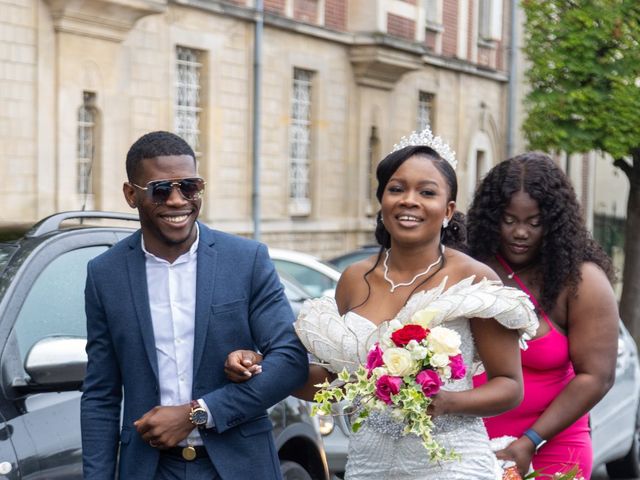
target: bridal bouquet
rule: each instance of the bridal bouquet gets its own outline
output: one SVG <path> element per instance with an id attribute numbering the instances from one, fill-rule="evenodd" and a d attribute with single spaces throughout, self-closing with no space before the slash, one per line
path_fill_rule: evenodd
<path id="1" fill-rule="evenodd" d="M 345 400 L 351 404 L 352 429 L 355 433 L 371 412 L 391 409 L 391 417 L 404 426 L 403 435 L 414 434 L 420 438 L 432 461 L 456 458 L 455 453 L 447 451 L 435 441 L 432 435 L 433 423 L 427 409 L 433 398 L 447 381 L 464 378 L 466 369 L 460 349 L 461 339 L 457 332 L 442 326 L 428 327 L 438 312 L 428 308 L 416 312 L 405 324 L 393 319 L 386 330 L 368 352 L 366 363 L 351 374 L 345 369 L 339 373 L 337 382 L 321 384 L 314 398 L 314 412 L 330 416 L 332 402 Z"/>

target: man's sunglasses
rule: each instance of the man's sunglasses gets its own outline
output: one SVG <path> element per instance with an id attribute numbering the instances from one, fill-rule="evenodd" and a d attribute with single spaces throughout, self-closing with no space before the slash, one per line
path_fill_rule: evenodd
<path id="1" fill-rule="evenodd" d="M 128 182 L 133 186 L 145 192 L 148 198 L 156 204 L 164 204 L 168 200 L 172 193 L 174 187 L 178 187 L 180 193 L 184 199 L 191 201 L 197 200 L 201 198 L 205 187 L 206 182 L 201 178 L 197 177 L 189 178 L 169 180 L 159 180 L 148 182 L 145 188 L 134 183 Z"/>

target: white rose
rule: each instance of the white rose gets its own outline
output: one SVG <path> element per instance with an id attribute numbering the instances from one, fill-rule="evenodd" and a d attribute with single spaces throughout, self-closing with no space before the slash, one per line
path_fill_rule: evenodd
<path id="1" fill-rule="evenodd" d="M 413 314 L 410 323 L 419 325 L 426 329 L 428 329 L 431 323 L 435 317 L 438 312 L 436 309 L 425 308 Z"/>
<path id="2" fill-rule="evenodd" d="M 388 348 L 383 355 L 383 360 L 389 375 L 402 377 L 417 372 L 417 364 L 411 357 L 411 353 L 403 348 Z"/>
<path id="3" fill-rule="evenodd" d="M 431 351 L 435 354 L 445 354 L 449 356 L 457 355 L 460 351 L 461 339 L 459 334 L 455 331 L 444 327 L 439 326 L 432 328 L 426 340 L 429 343 Z"/>
<path id="4" fill-rule="evenodd" d="M 448 365 L 449 361 L 449 357 L 447 354 L 443 353 L 437 353 L 431 356 L 431 365 L 437 368 L 440 367 L 444 367 Z"/>

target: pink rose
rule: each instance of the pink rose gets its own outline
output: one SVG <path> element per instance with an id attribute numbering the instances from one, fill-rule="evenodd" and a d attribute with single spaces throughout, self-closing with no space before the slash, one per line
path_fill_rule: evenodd
<path id="1" fill-rule="evenodd" d="M 450 362 L 451 374 L 451 379 L 460 379 L 464 377 L 466 373 L 466 367 L 461 354 L 449 357 Z"/>
<path id="2" fill-rule="evenodd" d="M 418 343 L 425 339 L 429 332 L 428 330 L 424 328 L 419 325 L 412 324 L 408 324 L 392 333 L 391 338 L 395 345 L 399 347 L 405 346 L 412 340 L 416 340 Z"/>
<path id="3" fill-rule="evenodd" d="M 394 395 L 398 393 L 403 382 L 402 378 L 388 375 L 383 375 L 377 380 L 376 385 L 376 391 L 375 393 L 378 398 L 387 404 L 392 404 L 391 395 Z"/>
<path id="4" fill-rule="evenodd" d="M 437 373 L 433 370 L 429 369 L 425 369 L 420 372 L 416 377 L 416 382 L 421 386 L 423 394 L 428 397 L 436 395 L 439 391 L 443 383 Z"/>
<path id="5" fill-rule="evenodd" d="M 378 343 L 377 342 L 369 352 L 367 356 L 366 368 L 370 375 L 372 370 L 383 365 L 383 352 Z"/>

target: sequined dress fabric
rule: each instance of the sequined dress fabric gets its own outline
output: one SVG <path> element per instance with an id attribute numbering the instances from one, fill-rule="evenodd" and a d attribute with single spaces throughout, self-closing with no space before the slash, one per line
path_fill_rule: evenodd
<path id="1" fill-rule="evenodd" d="M 367 419 L 358 432 L 351 434 L 345 480 L 396 480 L 469 479 L 488 480 L 501 479 L 503 470 L 493 452 L 481 418 L 466 416 L 445 415 L 434 419 L 434 437 L 440 445 L 459 454 L 460 459 L 436 463 L 431 462 L 418 436 L 402 435 L 402 425 L 391 418 L 388 412 L 374 412 Z M 538 322 L 528 298 L 519 290 L 504 286 L 500 283 L 486 280 L 474 283 L 474 277 L 469 277 L 445 290 L 446 279 L 436 289 L 415 293 L 395 318 L 405 324 L 415 312 L 424 308 L 434 309 L 437 313 L 430 326 L 441 324 L 458 332 L 462 341 L 461 349 L 465 364 L 469 367 L 464 378 L 449 383 L 443 388 L 454 392 L 472 389 L 473 364 L 478 361 L 470 326 L 472 318 L 493 318 L 509 328 L 518 330 L 523 340 L 532 337 L 536 332 Z M 297 333 L 309 351 L 330 370 L 336 372 L 346 368 L 352 372 L 365 361 L 368 350 L 388 327 L 388 321 L 378 326 L 352 311 L 340 317 L 334 299 L 324 298 L 307 301 L 295 324 Z"/>

